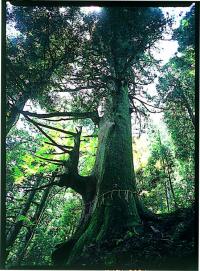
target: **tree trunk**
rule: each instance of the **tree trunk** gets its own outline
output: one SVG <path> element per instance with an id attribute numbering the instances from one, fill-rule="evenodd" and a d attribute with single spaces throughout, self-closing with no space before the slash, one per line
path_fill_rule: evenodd
<path id="1" fill-rule="evenodd" d="M 167 166 L 166 170 L 167 170 L 168 177 L 169 183 L 170 188 L 174 202 L 174 205 L 176 211 L 178 209 L 178 205 L 176 201 L 176 198 L 172 182 L 172 180 L 169 168 L 170 168 L 168 161 L 167 156 L 165 158 Z"/>
<path id="2" fill-rule="evenodd" d="M 23 110 L 23 109 L 25 105 L 28 100 L 28 96 L 27 98 L 25 95 L 20 98 L 19 99 L 16 103 L 8 112 L 6 118 L 6 134 L 8 134 L 13 126 L 16 124 L 20 116 L 20 114 L 18 110 Z"/>
<path id="3" fill-rule="evenodd" d="M 178 204 L 177 204 L 175 195 L 173 186 L 172 181 L 172 179 L 170 171 L 170 167 L 169 162 L 167 157 L 167 153 L 165 153 L 165 155 L 163 159 L 163 163 L 164 169 L 165 172 L 168 177 L 168 179 L 169 184 L 168 191 L 169 195 L 171 190 L 173 201 L 174 199 L 174 205 L 176 211 L 178 208 Z M 161 141 L 160 136 L 159 134 L 160 143 L 161 145 Z M 170 202 L 170 200 L 167 201 Z"/>
<path id="4" fill-rule="evenodd" d="M 8 249 L 6 254 L 6 258 L 8 257 L 9 253 L 9 247 L 12 247 L 23 225 L 23 220 L 20 220 L 15 223 L 9 232 L 6 239 L 6 246 Z M 19 216 L 21 215 L 26 216 L 27 213 L 29 209 L 31 204 L 33 201 L 36 191 L 37 190 L 32 190 L 34 191 L 31 191 L 24 206 L 19 214 Z M 40 182 L 39 178 L 36 182 L 34 187 L 37 187 L 39 184 L 39 180 Z"/>
<path id="5" fill-rule="evenodd" d="M 119 81 L 115 83 L 115 88 L 111 98 L 110 96 L 109 110 L 107 109 L 100 124 L 99 143 L 94 171 L 94 175 L 97 181 L 97 190 L 90 220 L 84 232 L 80 237 L 73 248 L 67 263 L 72 264 L 76 262 L 85 247 L 92 243 L 100 243 L 106 240 L 117 238 L 124 235 L 129 230 L 135 231 L 141 226 L 140 219 L 137 210 L 135 198 L 137 197 L 133 168 L 132 146 L 131 125 L 131 119 L 129 111 L 128 88 Z"/>
<path id="6" fill-rule="evenodd" d="M 37 227 L 41 219 L 45 206 L 47 200 L 51 189 L 52 187 L 51 188 L 50 186 L 46 188 L 43 193 L 39 204 L 37 208 L 36 209 L 35 213 L 32 218 L 31 221 L 33 224 L 33 225 L 29 227 L 24 239 L 25 239 L 25 243 L 23 245 L 22 251 L 20 248 L 20 254 L 18 258 L 18 263 L 16 264 L 20 265 L 25 255 L 30 242 L 32 239 L 34 235 L 36 227 Z"/>
<path id="7" fill-rule="evenodd" d="M 164 183 L 165 195 L 166 200 L 167 210 L 169 213 L 169 207 L 168 194 L 166 181 L 165 179 L 163 182 Z"/>
<path id="8" fill-rule="evenodd" d="M 96 160 L 91 179 L 88 179 L 91 184 L 85 187 L 92 187 L 90 201 L 84 199 L 85 192 L 82 195 L 85 205 L 89 204 L 89 210 L 85 207 L 85 213 L 83 217 L 83 223 L 77 230 L 73 238 L 58 248 L 53 255 L 54 262 L 58 264 L 60 259 L 63 265 L 77 264 L 78 261 L 84 253 L 84 248 L 95 242 L 97 246 L 106 241 L 122 237 L 129 231 L 135 232 L 141 230 L 141 218 L 146 216 L 153 217 L 151 213 L 147 211 L 137 197 L 133 163 L 132 147 L 131 116 L 129 110 L 130 107 L 128 95 L 128 86 L 126 81 L 127 63 L 127 57 L 124 53 L 124 42 L 122 24 L 116 24 L 120 10 L 115 9 L 107 13 L 109 25 L 110 37 L 108 44 L 109 52 L 107 58 L 110 68 L 112 83 L 107 81 L 107 89 L 109 93 L 106 97 L 107 100 L 103 117 L 100 121 L 99 125 L 98 146 Z"/>
<path id="9" fill-rule="evenodd" d="M 187 98 L 183 92 L 182 91 L 181 95 L 183 99 L 183 101 L 187 110 L 191 121 L 195 129 L 195 117 L 192 107 L 191 107 L 189 102 Z"/>

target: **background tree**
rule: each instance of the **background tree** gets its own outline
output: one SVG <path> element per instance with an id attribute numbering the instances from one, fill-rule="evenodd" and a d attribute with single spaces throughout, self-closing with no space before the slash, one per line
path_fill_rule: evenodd
<path id="1" fill-rule="evenodd" d="M 157 89 L 161 99 L 162 106 L 166 108 L 164 114 L 164 118 L 174 143 L 175 147 L 175 154 L 180 163 L 180 171 L 182 171 L 181 175 L 188 179 L 188 180 L 194 187 L 194 156 L 195 148 L 194 144 L 195 136 L 195 66 L 194 37 L 194 12 L 195 8 L 194 5 L 181 21 L 180 27 L 174 31 L 174 38 L 177 38 L 179 45 L 179 53 L 166 64 L 163 68 L 162 75 L 159 79 L 159 83 Z"/>
<path id="2" fill-rule="evenodd" d="M 186 177 L 180 169 L 179 160 L 175 158 L 175 150 L 174 145 L 169 135 L 163 137 L 163 130 L 160 136 L 160 133 L 156 127 L 150 129 L 148 140 L 149 140 L 149 150 L 150 152 L 145 161 L 140 160 L 140 146 L 146 142 L 141 143 L 137 143 L 137 140 L 134 147 L 134 155 L 137 166 L 136 171 L 136 177 L 139 194 L 142 198 L 145 205 L 147 206 L 151 206 L 151 209 L 156 213 L 162 213 L 167 212 L 188 206 L 191 206 L 195 198 L 190 196 L 194 193 L 194 188 L 187 179 L 183 179 L 183 176 Z"/>
<path id="3" fill-rule="evenodd" d="M 183 19 L 182 18 L 180 26 L 176 29 L 175 29 L 173 34 L 173 38 L 178 41 L 179 45 L 178 51 L 181 52 L 182 52 L 189 47 L 195 48 L 195 6 L 193 5 L 190 10 L 191 11 L 187 12 Z"/>

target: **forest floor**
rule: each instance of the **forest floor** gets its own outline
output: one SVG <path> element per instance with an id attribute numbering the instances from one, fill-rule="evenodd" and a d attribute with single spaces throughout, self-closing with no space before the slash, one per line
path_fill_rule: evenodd
<path id="1" fill-rule="evenodd" d="M 85 248 L 84 255 L 74 268 L 83 269 L 114 269 L 131 270 L 129 269 L 158 270 L 198 270 L 197 247 L 197 236 L 195 236 L 195 221 L 194 208 L 179 210 L 169 215 L 164 215 L 160 216 L 158 221 L 149 221 L 143 223 L 143 232 L 137 233 L 136 231 L 127 233 L 122 239 L 110 240 L 103 243 L 97 248 L 95 244 Z"/>
<path id="2" fill-rule="evenodd" d="M 197 211 L 194 207 L 186 209 L 180 209 L 174 213 L 157 216 L 157 219 L 149 221 L 143 221 L 143 226 L 140 232 L 135 231 L 131 232 L 128 231 L 123 238 L 104 241 L 101 245 L 91 244 L 87 247 L 84 248 L 83 256 L 79 258 L 75 265 L 71 266 L 61 266 L 60 269 L 57 265 L 54 270 L 58 269 L 77 270 L 130 270 L 198 270 L 198 235 L 197 237 L 198 227 Z M 13 265 L 10 269 L 16 269 Z M 45 269 L 52 268 L 51 265 Z"/>

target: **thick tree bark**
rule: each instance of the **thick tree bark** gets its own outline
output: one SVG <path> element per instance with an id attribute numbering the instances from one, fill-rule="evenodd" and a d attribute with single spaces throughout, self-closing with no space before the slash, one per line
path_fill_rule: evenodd
<path id="1" fill-rule="evenodd" d="M 88 177 L 80 177 L 77 170 L 78 162 L 78 156 L 74 154 L 74 160 L 73 164 L 71 155 L 68 165 L 77 164 L 72 171 L 68 169 L 66 174 L 61 177 L 60 183 L 65 186 L 73 189 L 83 197 L 84 207 L 82 218 L 78 227 L 74 235 L 66 242 L 57 245 L 57 249 L 53 252 L 52 257 L 54 264 L 58 265 L 75 264 L 80 257 L 85 247 L 93 243 L 101 244 L 103 242 L 124 236 L 128 230 L 135 232 L 142 230 L 141 219 L 157 219 L 139 200 L 137 195 L 134 172 L 132 150 L 131 116 L 129 110 L 128 87 L 118 80 L 116 81 L 106 106 L 104 116 L 100 122 L 99 141 L 95 164 L 92 175 Z M 77 154 L 79 151 L 79 144 L 77 140 Z"/>
<path id="2" fill-rule="evenodd" d="M 83 251 L 84 247 L 93 242 L 100 244 L 103 241 L 118 237 L 124 234 L 129 230 L 136 231 L 141 225 L 140 219 L 136 205 L 136 189 L 133 171 L 132 143 L 131 128 L 131 119 L 129 109 L 128 91 L 127 86 L 122 84 L 122 82 L 117 81 L 111 97 L 108 108 L 100 124 L 99 141 L 99 145 L 97 153 L 96 162 L 93 173 L 97 181 L 97 188 L 95 200 L 90 218 L 85 230 L 73 247 L 68 260 L 68 264 L 74 264 Z"/>

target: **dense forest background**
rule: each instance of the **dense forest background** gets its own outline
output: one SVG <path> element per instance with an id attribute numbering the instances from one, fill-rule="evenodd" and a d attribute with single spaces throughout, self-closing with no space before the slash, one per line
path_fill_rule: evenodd
<path id="1" fill-rule="evenodd" d="M 194 236 L 195 176 L 195 5 L 191 6 L 190 10 L 181 18 L 179 27 L 174 29 L 174 21 L 169 12 L 165 17 L 159 8 L 102 8 L 100 12 L 85 13 L 80 7 L 21 7 L 8 4 L 6 14 L 8 29 L 12 26 L 15 34 L 6 35 L 6 153 L 6 267 L 26 266 L 52 266 L 52 253 L 77 235 L 80 225 L 90 223 L 87 217 L 93 214 L 95 198 L 101 197 L 100 206 L 106 202 L 106 193 L 117 194 L 119 198 L 124 197 L 127 203 L 135 192 L 143 207 L 136 206 L 144 228 L 140 230 L 136 215 L 134 226 L 111 240 L 116 240 L 112 248 L 102 248 L 88 241 L 88 248 L 78 264 L 82 267 L 88 267 L 87 260 L 92 251 L 97 251 L 93 258 L 94 264 L 101 263 L 104 268 L 111 268 L 118 264 L 114 247 L 125 248 L 134 243 L 137 253 L 159 259 L 171 253 L 183 259 L 189 255 L 194 263 L 195 240 Z M 114 106 L 109 99 L 118 96 L 113 92 L 127 84 L 128 109 L 131 119 L 132 141 L 127 140 L 133 152 L 133 161 L 132 172 L 135 184 L 131 188 L 120 183 L 114 184 L 112 190 L 105 188 L 100 196 L 93 195 L 93 174 L 101 157 L 101 143 L 106 133 L 107 125 L 103 129 L 105 133 L 100 132 L 102 119 L 110 119 L 110 112 L 107 108 Z M 159 49 L 159 41 L 168 39 L 178 41 L 178 51 L 165 63 L 156 58 L 155 51 Z M 123 171 L 120 161 L 127 159 L 116 136 L 116 147 L 108 150 L 110 160 L 119 158 L 117 169 Z M 104 225 L 96 238 L 105 244 L 104 233 L 110 228 Z M 129 257 L 124 260 L 134 267 L 140 267 L 140 262 Z M 74 248 L 70 263 L 74 263 L 77 253 Z M 125 141 L 129 129 L 119 135 Z M 123 224 L 123 218 L 120 213 L 116 224 Z M 109 219 L 110 212 L 104 220 L 113 227 Z M 63 252 L 58 256 L 62 258 L 67 249 L 64 245 Z M 160 259 L 154 267 L 162 268 Z M 90 184 L 86 187 L 79 187 L 86 181 Z M 189 264 L 184 263 L 186 268 L 191 269 L 191 260 Z M 154 91 L 149 91 L 148 86 L 153 84 Z M 124 110 L 126 98 L 120 109 Z M 111 215 L 117 215 L 112 209 Z"/>

